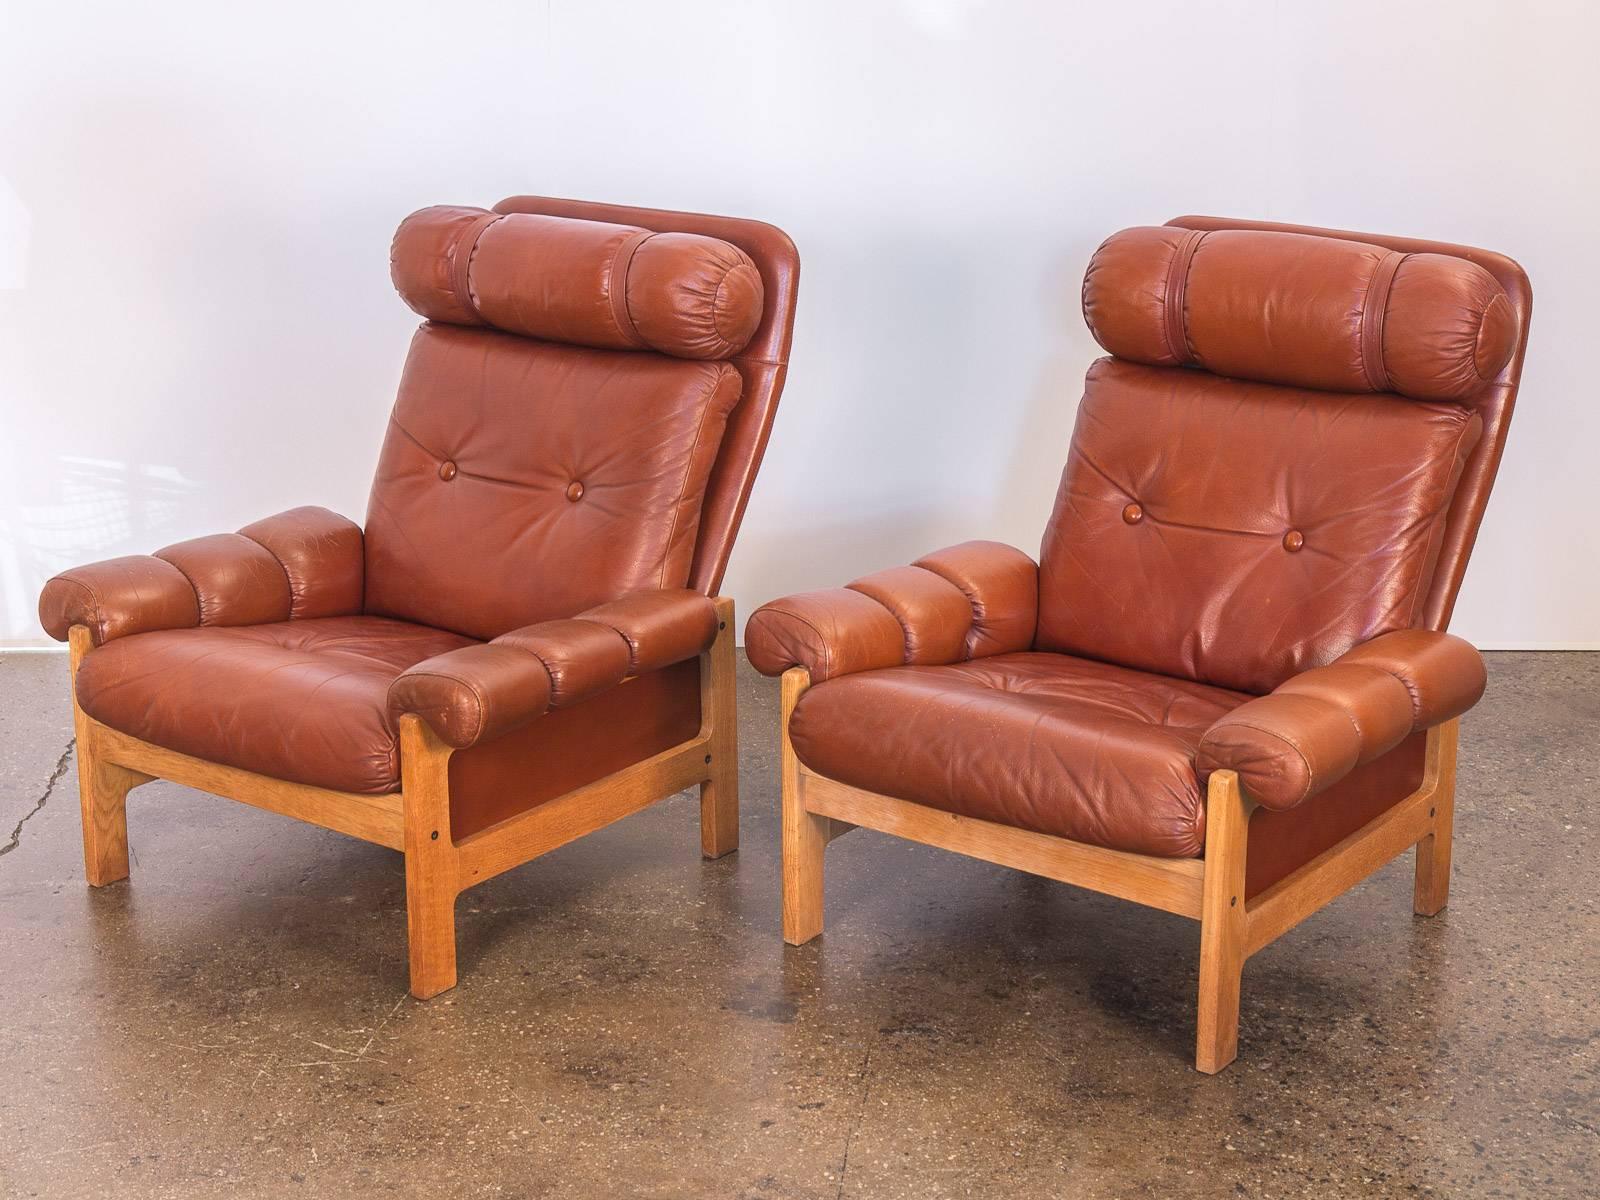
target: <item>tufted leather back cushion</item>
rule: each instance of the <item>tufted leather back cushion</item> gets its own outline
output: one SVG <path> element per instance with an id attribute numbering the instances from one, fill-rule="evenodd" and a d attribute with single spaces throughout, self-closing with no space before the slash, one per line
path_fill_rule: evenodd
<path id="1" fill-rule="evenodd" d="M 510 196 L 494 206 L 497 212 L 556 216 L 645 227 L 666 233 L 695 234 L 736 245 L 755 264 L 764 285 L 760 320 L 744 349 L 730 360 L 744 379 L 742 395 L 731 416 L 707 487 L 689 586 L 709 595 L 718 591 L 755 481 L 786 380 L 798 289 L 799 257 L 793 242 L 781 229 L 761 221 L 673 210 L 641 208 L 540 196 Z"/>
<path id="2" fill-rule="evenodd" d="M 1085 274 L 1083 311 L 1098 341 L 1115 356 L 1093 364 L 1040 561 L 1038 646 L 1255 693 L 1269 691 L 1295 673 L 1330 662 L 1358 643 L 1397 628 L 1445 628 L 1501 449 L 1526 343 L 1530 301 L 1526 277 L 1511 260 L 1464 246 L 1188 216 L 1163 227 L 1125 230 L 1102 243 Z"/>
<path id="3" fill-rule="evenodd" d="M 490 330 L 426 324 L 415 334 L 371 492 L 366 529 L 366 610 L 487 639 L 529 623 L 566 617 L 639 588 L 682 587 L 687 583 L 706 481 L 728 416 L 740 393 L 740 374 L 729 364 L 546 343 Z"/>
<path id="4" fill-rule="evenodd" d="M 1475 411 L 1456 403 L 1404 400 L 1388 394 L 1325 393 L 1218 377 L 1208 372 L 1101 359 L 1089 371 L 1068 460 L 1041 554 L 1039 647 L 1249 692 L 1262 692 L 1381 633 L 1419 624 L 1455 484 L 1483 426 Z"/>
<path id="5" fill-rule="evenodd" d="M 565 618 L 640 588 L 684 588 L 690 581 L 706 491 L 729 418 L 745 387 L 739 369 L 726 359 L 743 351 L 763 321 L 764 280 L 744 250 L 715 237 L 563 215 L 442 206 L 422 210 L 403 221 L 391 249 L 391 274 L 404 300 L 428 319 L 413 339 L 371 492 L 365 540 L 365 610 L 487 639 L 534 622 Z"/>

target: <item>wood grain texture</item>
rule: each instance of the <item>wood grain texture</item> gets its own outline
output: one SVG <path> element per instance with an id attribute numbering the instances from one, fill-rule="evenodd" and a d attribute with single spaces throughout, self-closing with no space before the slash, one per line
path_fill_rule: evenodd
<path id="1" fill-rule="evenodd" d="M 809 672 L 798 666 L 785 672 L 781 680 L 782 892 L 782 923 L 784 940 L 791 945 L 801 945 L 822 933 L 824 905 L 824 860 L 827 844 L 834 835 L 835 822 L 809 811 L 805 792 L 806 780 L 789 736 L 789 722 L 796 704 L 810 685 Z"/>
<path id="2" fill-rule="evenodd" d="M 98 725 L 77 705 L 75 678 L 83 658 L 92 646 L 92 635 L 86 626 L 73 626 L 69 631 L 69 672 L 75 732 L 83 850 L 86 877 L 91 886 L 100 887 L 129 877 L 128 838 L 126 820 L 126 798 L 130 789 L 150 780 L 151 776 L 107 760 L 97 737 Z"/>
<path id="3" fill-rule="evenodd" d="M 718 633 L 709 651 L 701 656 L 701 692 L 702 734 L 709 737 L 709 776 L 700 786 L 702 856 L 713 860 L 739 848 L 738 743 L 736 696 L 736 624 L 732 599 L 716 598 Z"/>
<path id="4" fill-rule="evenodd" d="M 1429 731 L 1425 775 L 1418 790 L 1250 901 L 1245 952 L 1252 955 L 1416 844 L 1438 829 L 1439 815 L 1449 819 L 1450 805 L 1438 803 L 1445 778 L 1445 745 L 1449 744 L 1448 778 L 1453 789 L 1454 771 L 1455 721 Z M 1444 881 L 1447 888 L 1449 834 L 1446 830 L 1442 840 L 1446 859 Z M 1433 872 L 1436 852 L 1430 852 L 1428 870 Z M 1428 883 L 1430 889 L 1439 876 L 1430 873 Z"/>
<path id="5" fill-rule="evenodd" d="M 829 817 L 833 824 L 868 828 L 1193 918 L 1200 915 L 1202 862 L 1192 859 L 1165 859 L 1103 848 L 952 813 L 858 789 L 798 767 L 805 807 L 811 814 Z"/>
<path id="6" fill-rule="evenodd" d="M 427 999 L 455 986 L 457 977 L 454 905 L 461 889 L 458 851 L 450 836 L 448 764 L 452 751 L 418 715 L 408 713 L 401 718 L 400 731 L 410 991 L 417 999 Z"/>
<path id="7" fill-rule="evenodd" d="M 1432 789 L 1428 830 L 1417 843 L 1414 879 L 1414 913 L 1424 916 L 1435 916 L 1448 902 L 1452 854 L 1454 805 L 1459 734 L 1459 718 L 1432 730 L 1426 750 L 1424 790 Z"/>
<path id="8" fill-rule="evenodd" d="M 1242 969 L 1245 958 L 1246 907 L 1244 900 L 1245 861 L 1250 804 L 1241 792 L 1236 771 L 1218 770 L 1209 777 L 1207 800 L 1197 1023 L 1196 1068 L 1203 1073 L 1216 1074 L 1236 1058 Z"/>
<path id="9" fill-rule="evenodd" d="M 461 883 L 464 888 L 479 883 L 638 811 L 705 778 L 704 756 L 709 741 L 696 738 L 498 823 L 459 841 Z"/>
<path id="10" fill-rule="evenodd" d="M 280 814 L 397 850 L 404 848 L 401 794 L 371 795 L 341 792 L 280 780 L 182 754 L 127 735 L 90 720 L 95 744 L 106 759 L 155 777 Z"/>

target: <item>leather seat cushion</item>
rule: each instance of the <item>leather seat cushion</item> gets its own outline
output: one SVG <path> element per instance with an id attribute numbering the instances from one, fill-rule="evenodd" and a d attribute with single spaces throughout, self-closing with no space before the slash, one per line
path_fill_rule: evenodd
<path id="1" fill-rule="evenodd" d="M 1001 655 L 948 666 L 905 666 L 844 676 L 812 687 L 799 699 L 789 731 L 798 758 L 812 770 L 849 785 L 954 813 L 1115 849 L 1168 857 L 1197 857 L 1204 847 L 1204 803 L 1194 764 L 1199 738 L 1215 720 L 1250 698 L 1243 693 L 1054 653 L 1025 652 Z"/>
<path id="2" fill-rule="evenodd" d="M 470 637 L 381 617 L 343 616 L 239 627 L 205 627 L 138 634 L 116 640 L 90 652 L 79 667 L 76 689 L 80 705 L 93 718 L 124 733 L 185 754 L 283 780 L 350 792 L 380 794 L 399 790 L 398 730 L 387 714 L 387 687 L 402 671 L 432 656 L 473 643 Z"/>

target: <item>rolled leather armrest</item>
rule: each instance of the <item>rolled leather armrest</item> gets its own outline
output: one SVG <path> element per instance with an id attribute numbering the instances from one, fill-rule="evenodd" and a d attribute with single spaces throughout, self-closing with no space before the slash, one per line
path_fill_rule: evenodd
<path id="1" fill-rule="evenodd" d="M 713 644 L 719 628 L 714 600 L 689 588 L 638 591 L 588 610 L 573 619 L 547 621 L 517 629 L 485 643 L 449 651 L 418 664 L 401 674 L 388 689 L 388 708 L 394 720 L 407 713 L 421 717 L 447 745 L 461 749 L 501 736 L 555 708 L 569 707 L 617 685 L 627 678 L 695 657 Z"/>
<path id="2" fill-rule="evenodd" d="M 1383 755 L 1414 732 L 1436 726 L 1469 710 L 1482 695 L 1487 680 L 1482 656 L 1466 641 L 1448 634 L 1421 630 L 1404 630 L 1382 635 L 1354 648 L 1331 665 L 1297 674 L 1270 694 L 1245 703 L 1216 722 L 1202 737 L 1195 764 L 1202 775 L 1221 769 L 1235 770 L 1247 795 L 1265 807 L 1291 809 L 1341 779 L 1357 766 Z"/>
<path id="3" fill-rule="evenodd" d="M 1031 648 L 1037 625 L 1038 567 L 1021 551 L 996 542 L 970 541 L 927 555 L 914 564 L 875 572 L 840 588 L 804 593 L 769 602 L 752 615 L 746 629 L 746 655 L 763 674 L 777 675 L 794 666 L 806 667 L 814 683 L 845 674 L 900 665 L 943 664 Z"/>
<path id="4" fill-rule="evenodd" d="M 50 579 L 40 594 L 39 613 L 42 626 L 54 639 L 65 640 L 72 625 L 88 626 L 95 645 L 135 633 L 207 625 L 245 625 L 360 612 L 363 599 L 363 537 L 360 527 L 324 508 L 302 506 L 248 525 L 236 533 L 213 535 L 174 544 L 149 556 L 127 556 L 73 568 Z"/>

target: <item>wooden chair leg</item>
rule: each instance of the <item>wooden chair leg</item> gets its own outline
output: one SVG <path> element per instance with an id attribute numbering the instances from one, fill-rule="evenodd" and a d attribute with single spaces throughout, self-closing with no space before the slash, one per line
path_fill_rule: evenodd
<path id="1" fill-rule="evenodd" d="M 791 945 L 800 945 L 821 934 L 823 927 L 824 879 L 823 874 L 825 850 L 832 834 L 830 819 L 807 812 L 804 806 L 802 777 L 789 736 L 789 720 L 795 705 L 809 685 L 809 674 L 802 668 L 793 668 L 782 676 L 781 743 L 782 765 L 782 912 L 784 940 Z"/>
<path id="2" fill-rule="evenodd" d="M 1434 786 L 1434 797 L 1430 805 L 1430 832 L 1419 841 L 1416 848 L 1414 884 L 1414 913 L 1424 916 L 1435 916 L 1448 902 L 1452 854 L 1453 818 L 1459 726 L 1459 718 L 1430 731 L 1425 772 Z"/>
<path id="3" fill-rule="evenodd" d="M 451 751 L 418 716 L 408 715 L 401 717 L 401 755 L 408 932 L 411 995 L 424 1000 L 455 987 L 457 980 L 455 923 L 455 903 L 460 890 L 457 854 L 450 831 L 448 764 Z"/>
<path id="4" fill-rule="evenodd" d="M 152 777 L 101 759 L 94 735 L 94 725 L 76 703 L 75 678 L 83 657 L 92 648 L 92 637 L 87 627 L 75 626 L 69 632 L 69 663 L 75 731 L 75 752 L 77 760 L 83 848 L 86 877 L 91 886 L 100 887 L 129 877 L 129 859 L 126 817 L 126 793 Z"/>
<path id="5" fill-rule="evenodd" d="M 701 659 L 701 704 L 711 727 L 710 776 L 700 787 L 702 854 L 712 860 L 739 849 L 738 759 L 735 626 L 733 602 L 728 598 L 717 598 L 718 633 L 715 642 Z"/>
<path id="6" fill-rule="evenodd" d="M 1201 943 L 1197 1024 L 1196 1068 L 1209 1075 L 1219 1072 L 1236 1058 L 1242 969 L 1245 958 L 1246 913 L 1244 892 L 1246 841 L 1250 810 L 1233 771 L 1215 771 L 1210 778 L 1206 815 L 1207 828 L 1201 918 Z"/>
<path id="7" fill-rule="evenodd" d="M 131 788 L 148 781 L 149 777 L 114 764 L 98 761 L 92 745 L 80 737 L 77 748 L 83 847 L 86 877 L 90 886 L 99 887 L 128 878 L 130 872 L 126 812 L 126 797 Z"/>

